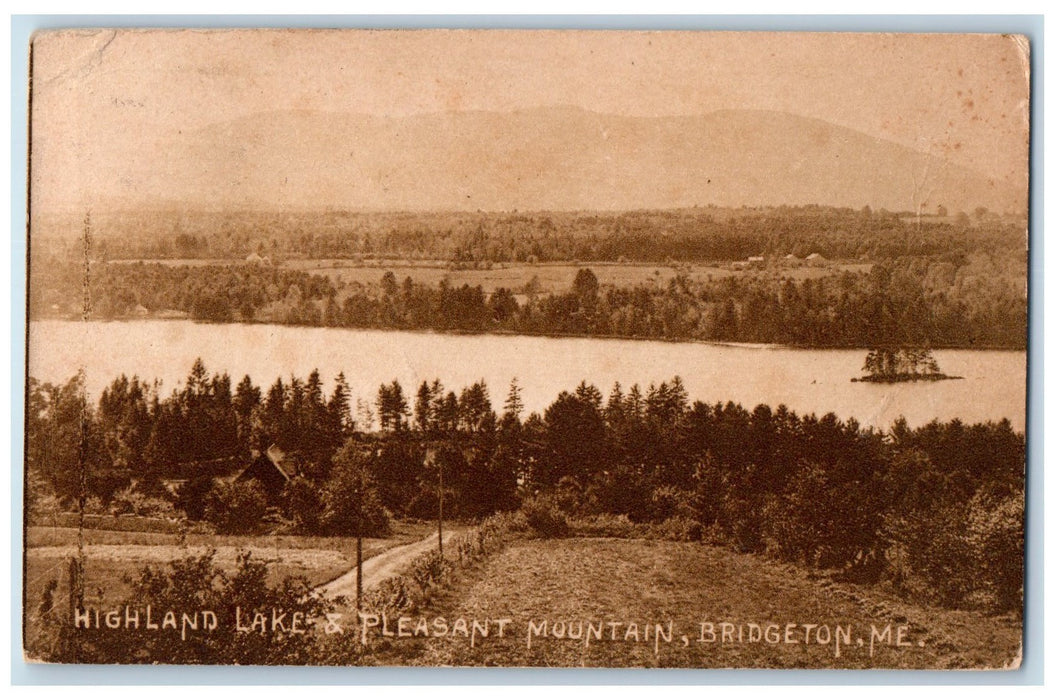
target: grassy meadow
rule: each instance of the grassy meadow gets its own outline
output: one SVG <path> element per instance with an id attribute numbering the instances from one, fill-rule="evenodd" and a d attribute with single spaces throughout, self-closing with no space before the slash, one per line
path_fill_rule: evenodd
<path id="1" fill-rule="evenodd" d="M 418 284 L 436 286 L 445 278 L 452 286 L 481 286 L 484 292 L 489 294 L 503 287 L 518 293 L 537 278 L 536 292 L 543 294 L 568 291 L 581 267 L 588 267 L 594 272 L 600 284 L 624 288 L 645 284 L 666 285 L 679 274 L 694 280 L 703 281 L 741 275 L 759 274 L 758 270 L 741 270 L 726 266 L 696 264 L 673 266 L 656 264 L 610 263 L 586 262 L 579 264 L 564 263 L 542 264 L 496 264 L 490 269 L 450 269 L 442 262 L 412 262 L 396 260 L 383 260 L 360 264 L 339 260 L 288 260 L 282 263 L 282 267 L 328 276 L 336 283 L 369 285 L 379 283 L 384 272 L 391 271 L 399 282 L 409 276 Z M 775 268 L 766 273 L 798 280 L 822 277 L 841 272 L 868 272 L 871 263 L 832 263 L 824 267 Z"/>

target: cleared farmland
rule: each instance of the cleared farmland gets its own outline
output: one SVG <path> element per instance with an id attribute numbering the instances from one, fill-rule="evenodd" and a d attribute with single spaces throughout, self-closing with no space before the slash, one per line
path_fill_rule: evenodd
<path id="1" fill-rule="evenodd" d="M 761 274 L 756 270 L 741 270 L 713 265 L 683 265 L 677 267 L 662 265 L 597 263 L 586 262 L 579 264 L 495 265 L 490 269 L 451 269 L 442 264 L 412 264 L 405 261 L 382 261 L 361 265 L 339 260 L 290 260 L 283 263 L 284 267 L 328 276 L 336 283 L 370 285 L 379 283 L 385 272 L 391 271 L 399 282 L 409 276 L 415 283 L 434 286 L 446 279 L 451 286 L 480 286 L 487 294 L 504 287 L 518 293 L 530 285 L 539 293 L 565 292 L 570 288 L 578 270 L 588 267 L 595 273 L 600 284 L 623 288 L 644 284 L 666 285 L 676 276 L 683 275 L 693 280 L 719 279 L 732 276 Z M 833 263 L 823 267 L 776 268 L 761 273 L 796 279 L 818 278 L 842 272 L 869 272 L 871 263 Z"/>
<path id="2" fill-rule="evenodd" d="M 377 639 L 377 662 L 429 665 L 574 666 L 621 666 L 723 668 L 923 668 L 1002 667 L 1014 663 L 1019 651 L 1021 623 L 1011 618 L 911 606 L 873 589 L 833 583 L 788 566 L 697 544 L 614 539 L 522 540 L 465 575 L 423 612 L 422 618 L 476 621 L 508 619 L 501 638 L 492 622 L 489 636 L 470 639 L 457 634 L 403 639 Z"/>

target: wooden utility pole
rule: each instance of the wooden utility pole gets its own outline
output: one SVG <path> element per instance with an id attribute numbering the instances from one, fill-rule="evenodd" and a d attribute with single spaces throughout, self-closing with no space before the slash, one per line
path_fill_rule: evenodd
<path id="1" fill-rule="evenodd" d="M 363 577 L 362 563 L 363 565 L 362 537 L 364 521 L 363 504 L 363 500 L 365 492 L 364 475 L 363 468 L 359 469 L 359 481 L 356 506 L 357 514 L 357 521 L 356 533 L 357 537 L 356 548 L 356 604 L 357 612 L 362 611 Z"/>
<path id="2" fill-rule="evenodd" d="M 69 562 L 69 590 L 71 621 L 76 610 L 84 606 L 84 581 L 86 552 L 85 531 L 85 511 L 87 498 L 88 478 L 90 416 L 89 412 L 85 370 L 83 365 L 78 372 L 81 405 L 79 420 L 80 437 L 78 451 L 79 488 L 78 495 L 77 556 Z M 90 321 L 91 311 L 90 259 L 92 242 L 91 215 L 89 210 L 84 218 L 83 244 L 84 268 L 82 284 L 82 322 Z"/>
<path id="3" fill-rule="evenodd" d="M 361 529 L 357 537 L 356 552 L 357 569 L 356 582 L 356 603 L 357 611 L 362 611 L 363 577 L 362 567 L 363 561 L 362 538 Z"/>
<path id="4" fill-rule="evenodd" d="M 444 498 L 443 491 L 443 470 L 442 465 L 443 461 L 440 457 L 438 466 L 439 470 L 439 512 L 438 527 L 439 549 L 439 555 L 442 561 L 443 557 L 443 502 Z"/>

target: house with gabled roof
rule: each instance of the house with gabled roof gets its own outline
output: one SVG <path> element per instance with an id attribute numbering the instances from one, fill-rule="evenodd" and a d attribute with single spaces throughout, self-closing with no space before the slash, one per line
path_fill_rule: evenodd
<path id="1" fill-rule="evenodd" d="M 265 452 L 255 454 L 250 464 L 235 476 L 232 481 L 236 483 L 255 482 L 260 485 L 268 496 L 270 501 L 278 498 L 287 484 L 297 475 L 296 466 L 287 456 L 284 452 L 275 445 L 271 445 Z"/>

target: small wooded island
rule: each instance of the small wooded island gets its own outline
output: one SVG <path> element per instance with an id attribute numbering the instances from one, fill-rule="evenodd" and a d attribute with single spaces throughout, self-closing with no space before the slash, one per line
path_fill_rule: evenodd
<path id="1" fill-rule="evenodd" d="M 863 369 L 868 374 L 859 378 L 852 378 L 851 381 L 890 383 L 913 381 L 934 381 L 950 379 L 963 379 L 958 376 L 952 376 L 942 373 L 929 348 L 874 348 L 869 350 Z"/>

